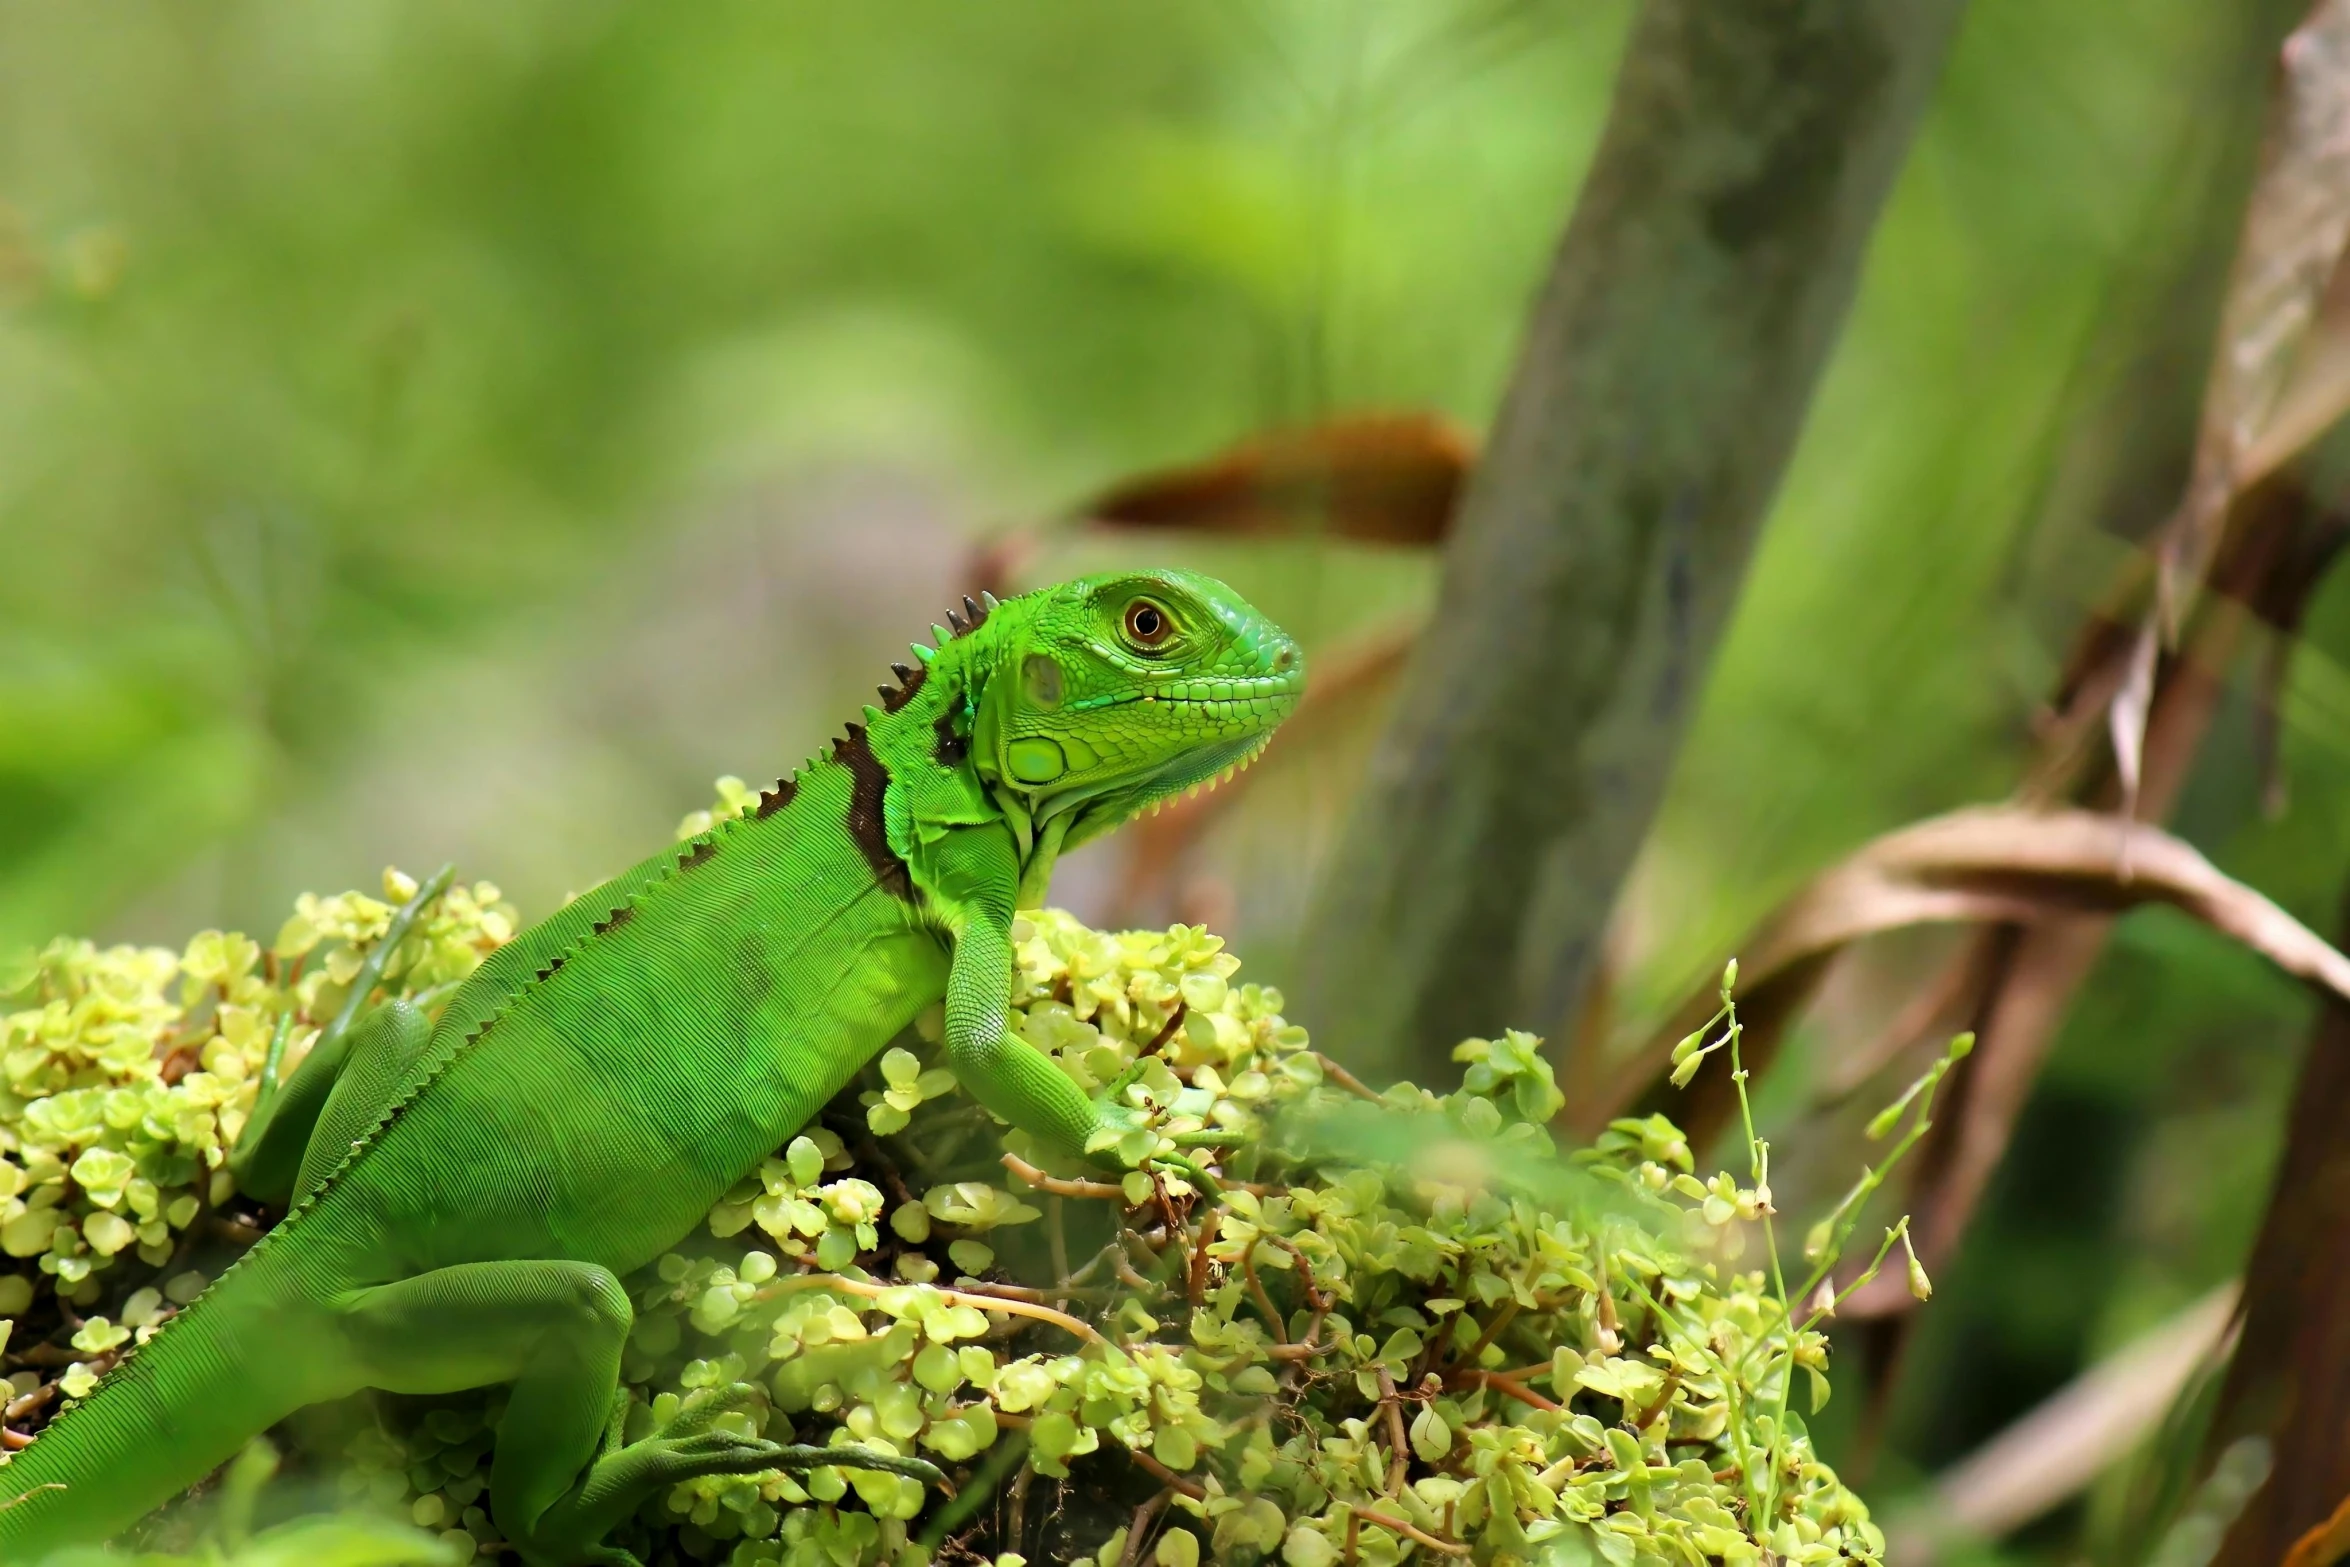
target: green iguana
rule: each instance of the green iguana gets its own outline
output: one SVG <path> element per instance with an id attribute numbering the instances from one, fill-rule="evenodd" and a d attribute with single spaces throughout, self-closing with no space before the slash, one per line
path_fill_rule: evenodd
<path id="1" fill-rule="evenodd" d="M 652 1491 L 698 1474 L 850 1463 L 936 1476 L 929 1464 L 852 1449 L 798 1449 L 732 1433 L 717 1415 L 758 1398 L 743 1386 L 626 1445 L 618 1371 L 633 1312 L 619 1279 L 684 1238 L 728 1189 L 803 1125 L 918 1013 L 944 998 L 945 1059 L 981 1104 L 1053 1148 L 1101 1160 L 1139 1117 L 1115 1091 L 1091 1100 L 1051 1060 L 1007 1029 L 1014 910 L 1038 904 L 1060 852 L 1254 759 L 1302 693 L 1303 657 L 1289 638 L 1218 581 L 1171 570 L 1098 576 L 964 611 L 832 747 L 737 817 L 645 861 L 512 940 L 462 985 L 434 1026 L 403 1001 L 322 1036 L 280 1092 L 257 1107 L 232 1159 L 242 1190 L 290 1211 L 236 1266 L 0 1471 L 0 1558 L 16 1562 L 123 1531 L 296 1408 L 368 1388 L 423 1395 L 511 1382 L 489 1481 L 494 1522 L 530 1564 L 632 1563 L 604 1537 Z"/>

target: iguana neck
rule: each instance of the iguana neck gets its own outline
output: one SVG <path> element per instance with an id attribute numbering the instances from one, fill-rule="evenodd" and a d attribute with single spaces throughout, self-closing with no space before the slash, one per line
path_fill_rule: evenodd
<path id="1" fill-rule="evenodd" d="M 986 716 L 989 687 L 999 676 L 1002 627 L 984 616 L 960 626 L 934 650 L 917 646 L 918 667 L 894 666 L 901 683 L 881 689 L 882 706 L 864 712 L 870 741 L 889 767 L 891 790 L 901 790 L 908 815 L 918 815 L 925 795 L 961 803 L 980 801 L 1011 831 L 1020 868 L 1018 907 L 1040 907 L 1074 817 L 1067 801 L 1057 802 L 1006 780 L 995 765 Z"/>

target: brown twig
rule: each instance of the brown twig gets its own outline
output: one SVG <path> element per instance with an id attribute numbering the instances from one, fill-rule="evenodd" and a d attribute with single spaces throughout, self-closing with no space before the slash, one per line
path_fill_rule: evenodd
<path id="1" fill-rule="evenodd" d="M 1454 1380 L 1473 1382 L 1534 1408 L 1550 1412 L 1559 1412 L 1564 1406 L 1524 1386 L 1505 1373 L 1472 1369 L 1465 1369 L 1454 1373 Z"/>
<path id="2" fill-rule="evenodd" d="M 1377 1380 L 1381 1393 L 1380 1408 L 1385 1420 L 1391 1452 L 1391 1458 L 1383 1492 L 1391 1498 L 1398 1492 L 1408 1471 L 1410 1454 L 1400 1407 L 1400 1395 L 1390 1373 L 1384 1364 L 1377 1370 Z"/>
<path id="3" fill-rule="evenodd" d="M 1383 1098 L 1324 1052 L 1314 1051 L 1314 1055 L 1328 1078 L 1347 1091 L 1370 1102 L 1383 1103 Z"/>
<path id="4" fill-rule="evenodd" d="M 14 1422 L 25 1418 L 41 1409 L 58 1394 L 58 1386 L 54 1383 L 46 1383 L 41 1386 L 8 1402 L 4 1409 L 0 1409 L 0 1420 Z"/>
<path id="5" fill-rule="evenodd" d="M 828 1289 L 878 1299 L 894 1290 L 925 1287 L 951 1303 L 971 1306 L 984 1311 L 1029 1317 L 1057 1325 L 1089 1342 L 1105 1344 L 1109 1341 L 1089 1324 L 1073 1316 L 1033 1302 L 934 1286 L 883 1285 L 830 1274 L 810 1273 L 776 1281 L 757 1292 L 762 1299 L 810 1288 Z"/>
<path id="6" fill-rule="evenodd" d="M 1328 1301 L 1313 1278 L 1311 1262 L 1302 1249 L 1283 1236 L 1270 1232 L 1262 1232 L 1259 1238 L 1287 1251 L 1296 1263 L 1301 1284 L 1309 1305 L 1319 1313 L 1327 1309 Z"/>
<path id="7" fill-rule="evenodd" d="M 1141 1233 L 1127 1227 L 1120 1232 L 1120 1239 L 1128 1256 L 1136 1268 L 1152 1270 L 1149 1275 L 1137 1275 L 1144 1279 L 1145 1287 L 1158 1288 L 1164 1282 L 1156 1277 L 1167 1261 L 1158 1248 L 1164 1241 L 1164 1236 L 1155 1230 L 1149 1240 Z"/>
<path id="8" fill-rule="evenodd" d="M 1153 1196 L 1161 1214 L 1163 1226 L 1170 1236 L 1185 1233 L 1184 1212 L 1179 1212 L 1165 1182 L 1154 1173 L 1151 1179 Z"/>
<path id="9" fill-rule="evenodd" d="M 1107 1243 L 1086 1263 L 1064 1278 L 1062 1282 L 1065 1287 L 1082 1286 L 1105 1262 L 1113 1260 L 1119 1256 L 1121 1248 L 1115 1240 Z"/>
<path id="10" fill-rule="evenodd" d="M 1202 1487 L 1178 1474 L 1145 1450 L 1130 1447 L 1126 1449 L 1129 1457 L 1141 1467 L 1162 1481 L 1164 1485 L 1194 1500 L 1203 1500 L 1206 1494 Z"/>
<path id="11" fill-rule="evenodd" d="M 1110 1183 L 1055 1177 L 1013 1154 L 1007 1152 L 1001 1156 L 1003 1165 L 1030 1187 L 1056 1195 L 1093 1199 L 1114 1199 L 1124 1204 L 1124 1192 L 1121 1186 Z"/>
<path id="12" fill-rule="evenodd" d="M 1139 1561 L 1142 1542 L 1151 1524 L 1175 1494 L 1171 1489 L 1163 1488 L 1135 1509 L 1129 1528 L 1128 1536 L 1120 1558 L 1120 1567 L 1132 1567 Z"/>
<path id="13" fill-rule="evenodd" d="M 1188 1011 L 1188 1002 L 1179 996 L 1175 1007 L 1164 1024 L 1138 1053 L 1138 1059 L 1157 1055 L 1171 1039 L 1186 1019 Z"/>
<path id="14" fill-rule="evenodd" d="M 1472 1346 L 1455 1363 L 1473 1367 L 1483 1352 L 1511 1322 L 1520 1309 L 1519 1302 L 1513 1298 L 1506 1303 Z"/>
<path id="15" fill-rule="evenodd" d="M 1662 1414 L 1666 1411 L 1679 1387 L 1680 1373 L 1677 1367 L 1667 1372 L 1656 1396 L 1635 1418 L 1632 1424 L 1635 1432 L 1642 1432 Z"/>
<path id="16" fill-rule="evenodd" d="M 1473 1549 L 1467 1545 L 1445 1540 L 1425 1532 L 1408 1522 L 1372 1508 L 1358 1506 L 1353 1510 L 1364 1521 L 1404 1535 L 1440 1553 L 1456 1556 L 1470 1556 Z"/>
<path id="17" fill-rule="evenodd" d="M 1026 1498 L 1035 1471 L 1029 1464 L 1022 1464 L 1012 1484 L 1010 1496 L 1010 1514 L 1008 1522 L 1007 1536 L 1016 1548 L 1024 1536 Z"/>
<path id="18" fill-rule="evenodd" d="M 961 1291 L 1015 1300 L 1051 1304 L 1066 1298 L 1107 1299 L 1120 1297 L 1123 1292 L 1103 1287 L 1061 1286 L 1052 1289 L 967 1279 L 957 1287 Z"/>
<path id="19" fill-rule="evenodd" d="M 1200 1225 L 1190 1261 L 1187 1296 L 1194 1307 L 1203 1304 L 1210 1262 L 1209 1249 L 1220 1223 L 1220 1210 L 1211 1209 Z"/>
<path id="20" fill-rule="evenodd" d="M 1286 1323 L 1274 1306 L 1262 1285 L 1254 1268 L 1253 1257 L 1256 1241 L 1252 1240 L 1243 1253 L 1241 1263 L 1250 1296 L 1264 1316 L 1277 1344 L 1289 1344 Z"/>
<path id="21" fill-rule="evenodd" d="M 1113 1270 L 1120 1282 L 1130 1290 L 1146 1293 L 1153 1292 L 1156 1288 L 1152 1281 L 1136 1270 L 1130 1261 L 1125 1250 L 1121 1249 L 1113 1255 Z"/>

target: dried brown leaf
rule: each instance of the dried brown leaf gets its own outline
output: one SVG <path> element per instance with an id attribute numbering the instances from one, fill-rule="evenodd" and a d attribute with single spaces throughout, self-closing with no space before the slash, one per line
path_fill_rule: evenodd
<path id="1" fill-rule="evenodd" d="M 1148 474 L 1118 485 L 1083 508 L 1092 521 L 1138 527 L 1186 529 L 1222 534 L 1318 537 L 1361 543 L 1432 546 L 1447 534 L 1475 450 L 1471 441 L 1447 422 L 1426 413 L 1352 415 L 1296 430 L 1265 433 L 1204 463 Z"/>
<path id="2" fill-rule="evenodd" d="M 2337 262 L 2312 325 L 2289 377 L 2267 421 L 2241 458 L 2240 483 L 2247 485 L 2268 476 L 2315 441 L 2350 410 L 2350 267 Z"/>
<path id="3" fill-rule="evenodd" d="M 2350 0 L 2321 0 L 2281 50 L 2282 77 L 2260 178 L 2247 212 L 2206 391 L 2195 460 L 2186 496 L 2161 545 L 2161 614 L 2166 632 L 2175 635 L 2197 583 L 2210 561 L 2228 505 L 2260 472 L 2251 457 L 2272 426 L 2350 232 Z"/>
<path id="4" fill-rule="evenodd" d="M 2113 697 L 2109 712 L 2109 730 L 2116 773 L 2122 795 L 2120 814 L 2126 818 L 2136 819 L 2147 725 L 2154 696 L 2159 640 L 2152 624 L 2143 627 L 2125 668 L 2123 680 Z"/>
<path id="5" fill-rule="evenodd" d="M 2193 847 L 2159 828 L 2095 811 L 1996 806 L 1965 809 L 1884 835 L 1818 876 L 1782 905 L 1740 946 L 1741 1008 L 1749 1066 L 1758 1070 L 1785 1023 L 1798 1013 L 1826 961 L 1848 945 L 1894 929 L 1925 923 L 2031 924 L 2083 915 L 2108 915 L 2148 902 L 2168 903 L 2260 953 L 2288 972 L 2350 998 L 2350 960 L 2260 893 L 2220 872 Z M 1623 1103 L 1661 1073 L 1672 1043 L 1709 1016 L 1716 1001 L 1710 977 L 1644 1046 L 1610 1075 L 1618 1091 L 1597 1096 L 1602 1108 Z M 1705 1073 L 1684 1119 L 1699 1136 L 1720 1117 L 1706 1086 L 1721 1073 Z"/>
<path id="6" fill-rule="evenodd" d="M 1405 412 L 1351 414 L 1306 427 L 1262 433 L 1204 461 L 1128 478 L 1077 508 L 1080 524 L 1187 530 L 1224 535 L 1329 538 L 1367 544 L 1433 546 L 1446 537 L 1476 451 L 1474 440 L 1435 414 Z M 1013 530 L 982 545 L 966 571 L 972 588 L 1008 597 L 1040 556 L 1048 533 L 1030 526 Z"/>
<path id="7" fill-rule="evenodd" d="M 1982 1539 L 2001 1536 L 2077 1494 L 2153 1429 L 2197 1368 L 2224 1354 L 2233 1337 L 2238 1287 L 2233 1281 L 2203 1296 L 2178 1314 L 2098 1362 L 1935 1479 L 1926 1515 L 1905 1521 L 1930 1536 L 1956 1530 Z"/>

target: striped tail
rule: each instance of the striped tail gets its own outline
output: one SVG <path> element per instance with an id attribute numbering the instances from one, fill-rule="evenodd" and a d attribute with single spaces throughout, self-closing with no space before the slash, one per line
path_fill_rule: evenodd
<path id="1" fill-rule="evenodd" d="M 106 1541 L 203 1479 L 254 1436 L 301 1406 L 341 1390 L 313 1386 L 317 1376 L 297 1369 L 320 1366 L 321 1310 L 275 1282 L 292 1272 L 292 1257 L 249 1258 L 108 1375 L 91 1397 L 59 1417 L 0 1470 L 0 1565 L 32 1564 L 56 1548 Z"/>

